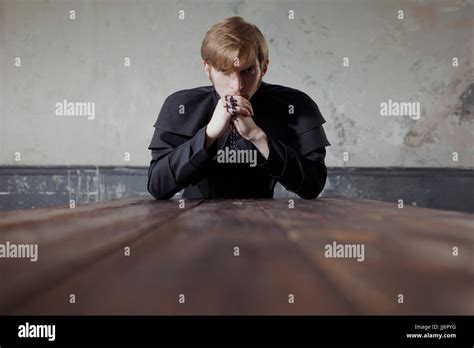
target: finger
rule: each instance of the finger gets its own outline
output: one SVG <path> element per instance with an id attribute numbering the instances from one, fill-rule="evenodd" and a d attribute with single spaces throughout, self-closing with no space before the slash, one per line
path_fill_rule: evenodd
<path id="1" fill-rule="evenodd" d="M 242 135 L 241 122 L 239 122 L 238 118 L 235 118 L 233 121 L 234 126 L 237 131 L 240 135 Z"/>
<path id="2" fill-rule="evenodd" d="M 247 108 L 243 107 L 237 107 L 237 110 L 236 115 L 240 115 L 246 117 L 251 117 L 252 115 L 251 111 Z"/>
<path id="3" fill-rule="evenodd" d="M 245 119 L 239 119 L 239 116 L 234 123 L 234 127 L 239 134 L 239 135 L 245 139 L 248 139 L 248 133 L 250 130 L 249 126 L 244 122 L 246 122 Z"/>
<path id="4" fill-rule="evenodd" d="M 240 105 L 233 109 L 237 110 L 237 114 L 240 114 L 246 116 L 253 116 L 251 108 L 248 107 L 244 105 Z M 232 113 L 232 108 L 231 111 Z"/>
<path id="5" fill-rule="evenodd" d="M 232 116 L 242 115 L 245 116 L 252 116 L 250 111 L 246 108 L 244 107 L 238 106 L 234 108 L 227 108 L 227 112 Z"/>
<path id="6" fill-rule="evenodd" d="M 241 96 L 228 96 L 228 99 L 226 99 L 230 102 L 231 101 L 231 97 L 236 101 L 238 106 L 245 107 L 249 110 L 251 115 L 253 116 L 254 115 L 253 108 L 251 104 L 246 98 Z M 228 104 L 230 105 L 230 103 Z"/>
<path id="7" fill-rule="evenodd" d="M 253 117 L 254 113 L 253 108 L 251 104 L 246 98 L 242 97 L 241 96 L 238 100 L 239 105 L 246 107 L 250 112 Z"/>

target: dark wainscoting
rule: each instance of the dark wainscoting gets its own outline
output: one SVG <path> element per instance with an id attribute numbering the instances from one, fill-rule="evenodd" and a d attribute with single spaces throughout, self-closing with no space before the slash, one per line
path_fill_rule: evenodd
<path id="1" fill-rule="evenodd" d="M 76 205 L 100 201 L 141 196 L 150 196 L 146 189 L 147 175 L 147 167 L 44 166 L 0 166 L 0 210 L 4 211 L 61 205 L 68 205 L 72 199 Z M 328 180 L 321 196 L 341 196 L 379 200 L 397 203 L 400 198 L 406 205 L 467 212 L 474 212 L 474 170 L 446 168 L 358 168 L 338 167 L 328 169 Z M 277 184 L 274 197 L 278 198 L 285 197 L 292 198 L 297 196 Z"/>

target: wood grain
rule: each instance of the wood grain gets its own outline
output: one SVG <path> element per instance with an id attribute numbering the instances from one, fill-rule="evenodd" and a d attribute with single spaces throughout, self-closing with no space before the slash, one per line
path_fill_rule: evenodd
<path id="1" fill-rule="evenodd" d="M 26 259 L 0 259 L 0 283 L 9 285 L 0 287 L 0 312 L 7 312 L 12 308 L 59 282 L 63 278 L 80 271 L 83 267 L 92 264 L 105 255 L 116 252 L 124 254 L 124 247 L 140 236 L 154 231 L 162 224 L 175 218 L 180 214 L 200 203 L 202 200 L 187 201 L 185 209 L 180 209 L 177 201 L 158 202 L 153 200 L 133 199 L 128 201 L 100 203 L 77 207 L 73 209 L 50 208 L 28 211 L 22 214 L 12 213 L 0 226 L 0 243 L 37 244 L 39 256 L 36 263 Z"/>
<path id="2" fill-rule="evenodd" d="M 474 314 L 474 268 L 473 257 L 474 235 L 473 214 L 446 212 L 408 206 L 399 210 L 396 204 L 376 201 L 342 198 L 325 198 L 314 201 L 297 201 L 294 209 L 277 209 L 273 203 L 261 202 L 271 219 L 277 222 L 288 234 L 291 240 L 301 248 L 340 290 L 352 305 L 366 314 Z M 339 244 L 365 244 L 365 260 L 359 263 L 354 259 L 330 258 L 325 257 L 324 246 L 335 242 Z M 459 256 L 453 256 L 453 246 L 459 247 Z M 398 294 L 403 294 L 404 303 L 398 303 Z"/>
<path id="3" fill-rule="evenodd" d="M 74 209 L 55 208 L 0 214 L 0 243 L 39 243 L 39 262 L 33 263 L 28 260 L 0 259 L 0 282 L 6 285 L 0 286 L 0 314 L 265 314 L 473 314 L 474 272 L 473 254 L 474 238 L 474 215 L 406 206 L 402 210 L 392 203 L 338 197 L 313 200 L 293 199 L 295 208 L 289 208 L 288 199 L 186 200 L 186 209 L 180 209 L 178 201 L 133 200 L 94 204 Z M 341 244 L 364 244 L 365 258 L 361 263 L 353 258 L 326 258 L 325 246 L 334 242 Z M 131 247 L 131 256 L 124 256 L 124 246 Z M 76 304 L 69 303 L 69 294 L 76 294 Z M 185 303 L 178 303 L 180 293 L 185 295 Z M 453 256 L 454 246 L 459 247 L 459 256 Z M 404 302 L 398 303 L 398 294 L 403 294 Z M 294 295 L 294 304 L 288 301 L 290 293 Z M 239 247 L 239 256 L 234 255 L 235 247 Z"/>

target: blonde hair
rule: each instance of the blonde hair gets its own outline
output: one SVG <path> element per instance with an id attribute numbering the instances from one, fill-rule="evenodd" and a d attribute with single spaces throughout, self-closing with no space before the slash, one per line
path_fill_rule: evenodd
<path id="1" fill-rule="evenodd" d="M 254 25 L 245 21 L 242 17 L 234 16 L 225 19 L 213 25 L 204 38 L 201 47 L 201 58 L 216 69 L 227 73 L 237 70 L 240 62 L 253 63 L 257 57 L 261 68 L 268 57 L 269 53 L 268 47 L 265 38 L 259 29 Z M 238 57 L 238 66 L 234 63 Z"/>

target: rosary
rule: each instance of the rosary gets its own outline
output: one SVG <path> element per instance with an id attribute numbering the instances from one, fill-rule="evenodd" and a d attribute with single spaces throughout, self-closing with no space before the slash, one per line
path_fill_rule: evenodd
<path id="1" fill-rule="evenodd" d="M 231 128 L 230 135 L 230 149 L 236 149 L 236 142 L 239 137 L 240 137 L 234 125 L 235 120 L 236 122 L 237 109 L 236 111 L 237 104 L 237 100 L 232 96 L 225 96 L 226 106 L 227 111 L 230 107 L 231 108 L 231 112 L 230 112 L 232 116 L 230 127 Z"/>

